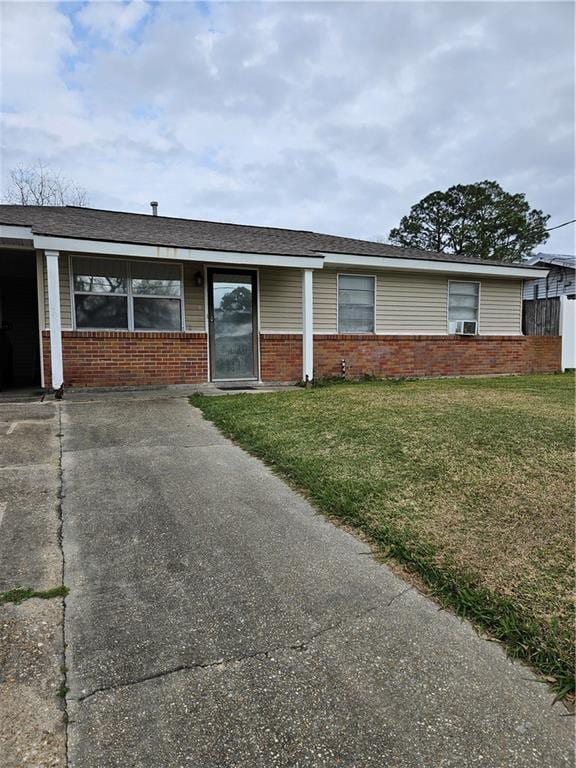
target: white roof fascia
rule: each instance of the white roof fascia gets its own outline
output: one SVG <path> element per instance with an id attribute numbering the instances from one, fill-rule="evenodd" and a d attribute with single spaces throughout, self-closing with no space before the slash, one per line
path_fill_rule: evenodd
<path id="1" fill-rule="evenodd" d="M 529 279 L 544 277 L 550 272 L 545 268 L 528 268 L 521 266 L 502 266 L 491 264 L 475 264 L 459 262 L 358 255 L 342 253 L 320 253 L 316 256 L 298 256 L 250 253 L 134 244 L 41 235 L 33 235 L 30 228 L 8 225 L 0 225 L 0 238 L 30 240 L 36 249 L 116 256 L 135 257 L 221 264 L 237 264 L 249 266 L 264 266 L 297 267 L 305 269 L 321 269 L 325 264 L 346 267 L 380 268 L 402 270 Z"/>
<path id="2" fill-rule="evenodd" d="M 25 227 L 9 225 L 0 224 L 0 238 L 11 239 L 28 240 L 33 241 L 33 236 L 32 231 L 29 227 Z"/>
<path id="3" fill-rule="evenodd" d="M 538 277 L 544 277 L 550 270 L 542 269 L 529 269 L 518 266 L 502 266 L 491 264 L 478 264 L 420 259 L 397 258 L 374 256 L 355 256 L 347 254 L 323 253 L 325 264 L 350 267 L 377 268 L 459 274 L 516 278 L 528 279 Z"/>
<path id="4" fill-rule="evenodd" d="M 263 254 L 158 246 L 56 237 L 52 236 L 34 235 L 34 246 L 41 250 L 51 250 L 102 255 L 161 259 L 196 262 L 208 262 L 218 264 L 237 264 L 249 266 L 268 266 L 314 268 L 322 268 L 323 257 L 306 257 L 272 254 Z"/>

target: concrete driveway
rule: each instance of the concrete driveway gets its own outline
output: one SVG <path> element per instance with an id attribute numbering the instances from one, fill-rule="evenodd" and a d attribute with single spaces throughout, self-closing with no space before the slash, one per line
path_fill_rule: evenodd
<path id="1" fill-rule="evenodd" d="M 143 396 L 67 400 L 62 404 L 63 540 L 66 585 L 70 588 L 65 614 L 66 661 L 68 672 L 68 763 L 71 768 L 197 768 L 333 766 L 361 767 L 572 766 L 571 721 L 562 705 L 552 707 L 549 692 L 525 667 L 509 662 L 497 644 L 489 642 L 371 558 L 367 546 L 325 520 L 260 463 L 222 437 L 183 397 Z"/>
<path id="2" fill-rule="evenodd" d="M 59 539 L 60 445 L 59 409 L 55 401 L 40 403 L 37 398 L 32 402 L 0 402 L 0 594 L 23 587 L 41 591 L 50 590 L 62 584 L 62 557 Z M 65 765 L 65 722 L 63 704 L 58 692 L 62 680 L 63 648 L 62 636 L 63 600 L 58 597 L 47 600 L 35 598 L 19 603 L 0 604 L 0 767 L 5 768 L 45 768 Z"/>

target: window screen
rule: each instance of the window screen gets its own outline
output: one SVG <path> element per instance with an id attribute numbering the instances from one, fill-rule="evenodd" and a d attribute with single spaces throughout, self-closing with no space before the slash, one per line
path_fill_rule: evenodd
<path id="1" fill-rule="evenodd" d="M 81 328 L 116 329 L 128 329 L 127 305 L 127 297 L 96 295 L 76 295 L 75 303 L 76 319 L 76 327 Z"/>
<path id="2" fill-rule="evenodd" d="M 338 333 L 374 333 L 374 312 L 375 278 L 370 276 L 340 275 L 338 279 Z"/>
<path id="3" fill-rule="evenodd" d="M 73 259 L 73 278 L 76 327 L 81 328 L 114 329 L 128 329 L 128 283 L 126 262 L 89 258 Z"/>
<path id="4" fill-rule="evenodd" d="M 131 272 L 132 292 L 136 295 L 168 296 L 181 297 L 180 267 L 176 264 L 146 263 L 131 263 Z"/>
<path id="5" fill-rule="evenodd" d="M 181 326 L 181 292 L 180 267 L 176 264 L 150 263 L 132 263 L 131 268 L 131 285 L 133 297 L 133 308 L 134 328 L 138 330 L 179 330 Z"/>
<path id="6" fill-rule="evenodd" d="M 464 320 L 477 320 L 478 310 L 479 284 L 475 282 L 451 282 L 449 285 L 449 321 Z"/>
<path id="7" fill-rule="evenodd" d="M 453 333 L 455 321 L 478 321 L 479 299 L 479 292 L 480 286 L 478 282 L 466 282 L 454 281 L 449 283 L 448 317 L 449 323 L 449 331 Z"/>
<path id="8" fill-rule="evenodd" d="M 133 296 L 133 306 L 134 328 L 137 330 L 181 330 L 181 303 L 179 299 L 141 297 Z"/>
<path id="9" fill-rule="evenodd" d="M 73 262 L 74 266 L 74 292 L 104 293 L 127 294 L 127 263 L 116 260 L 108 260 L 89 258 L 75 258 Z"/>

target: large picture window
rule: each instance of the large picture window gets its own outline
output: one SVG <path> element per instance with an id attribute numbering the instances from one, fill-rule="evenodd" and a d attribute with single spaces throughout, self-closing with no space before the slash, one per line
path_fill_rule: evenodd
<path id="1" fill-rule="evenodd" d="M 454 333 L 456 329 L 456 325 L 458 321 L 474 321 L 478 322 L 480 282 L 450 281 L 448 285 L 448 311 L 449 333 Z"/>
<path id="2" fill-rule="evenodd" d="M 182 291 L 180 265 L 154 262 L 135 262 L 94 258 L 73 258 L 74 304 L 76 328 L 179 331 L 182 327 Z"/>
<path id="3" fill-rule="evenodd" d="M 371 276 L 349 275 L 338 275 L 338 333 L 375 333 L 375 278 Z"/>

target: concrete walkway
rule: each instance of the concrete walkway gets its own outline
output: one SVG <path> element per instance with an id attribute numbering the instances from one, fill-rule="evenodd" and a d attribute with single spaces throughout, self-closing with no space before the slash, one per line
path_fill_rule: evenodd
<path id="1" fill-rule="evenodd" d="M 549 692 L 525 667 L 509 662 L 498 645 L 479 638 L 473 630 L 370 558 L 367 546 L 327 522 L 260 463 L 223 438 L 183 397 L 163 397 L 159 393 L 138 399 L 106 397 L 65 401 L 62 406 L 63 526 L 65 582 L 71 591 L 66 601 L 65 628 L 68 676 L 68 754 L 70 768 L 199 768 L 333 766 L 395 768 L 572 766 L 572 722 L 562 704 L 552 707 Z"/>

